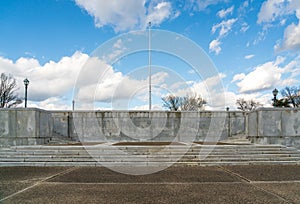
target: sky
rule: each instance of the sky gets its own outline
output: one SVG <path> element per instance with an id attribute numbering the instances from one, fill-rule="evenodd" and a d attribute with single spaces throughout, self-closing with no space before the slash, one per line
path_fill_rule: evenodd
<path id="1" fill-rule="evenodd" d="M 20 98 L 24 98 L 24 90 L 23 79 L 28 78 L 30 82 L 28 89 L 28 106 L 51 110 L 70 110 L 74 99 L 76 109 L 125 109 L 144 110 L 149 108 L 149 44 L 151 48 L 151 95 L 152 109 L 163 109 L 161 98 L 169 94 L 182 96 L 196 94 L 208 101 L 206 110 L 224 110 L 227 106 L 232 110 L 236 109 L 236 100 L 240 98 L 259 101 L 265 107 L 270 107 L 272 102 L 272 90 L 276 88 L 280 90 L 287 86 L 299 86 L 300 74 L 300 0 L 294 0 L 171 0 L 10 0 L 0 0 L 0 73 L 12 74 L 17 81 L 19 88 L 17 92 Z"/>

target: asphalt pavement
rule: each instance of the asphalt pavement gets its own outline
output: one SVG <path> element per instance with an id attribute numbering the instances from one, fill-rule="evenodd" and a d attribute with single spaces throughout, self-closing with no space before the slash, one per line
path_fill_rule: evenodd
<path id="1" fill-rule="evenodd" d="M 259 166 L 249 165 L 243 166 L 201 167 L 200 166 L 172 167 L 152 174 L 139 176 L 120 174 L 104 167 L 0 167 L 0 203 L 300 203 L 300 165 L 263 165 Z"/>

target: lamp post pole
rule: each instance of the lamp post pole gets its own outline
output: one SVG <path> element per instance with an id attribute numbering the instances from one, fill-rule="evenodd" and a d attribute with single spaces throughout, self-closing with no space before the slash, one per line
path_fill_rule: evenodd
<path id="1" fill-rule="evenodd" d="M 72 103 L 72 111 L 76 110 L 75 109 L 75 100 L 73 98 Z"/>
<path id="2" fill-rule="evenodd" d="M 273 101 L 274 99 L 274 103 L 273 106 L 276 107 L 277 107 L 277 98 L 278 90 L 275 88 L 272 92 L 274 97 Z"/>
<path id="3" fill-rule="evenodd" d="M 27 108 L 27 91 L 29 83 L 29 81 L 27 78 L 22 82 L 24 82 L 25 88 L 25 108 Z"/>

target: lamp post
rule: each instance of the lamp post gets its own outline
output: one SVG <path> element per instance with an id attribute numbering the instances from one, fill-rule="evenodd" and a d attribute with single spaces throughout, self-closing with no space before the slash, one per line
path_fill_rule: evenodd
<path id="1" fill-rule="evenodd" d="M 75 109 L 75 100 L 73 98 L 72 103 L 72 111 L 76 110 Z"/>
<path id="2" fill-rule="evenodd" d="M 276 107 L 277 105 L 277 98 L 278 90 L 275 88 L 272 92 L 274 97 L 273 101 L 274 99 L 274 102 L 273 106 Z"/>
<path id="3" fill-rule="evenodd" d="M 24 82 L 25 88 L 25 108 L 27 108 L 27 91 L 29 83 L 29 81 L 27 78 L 22 82 Z"/>

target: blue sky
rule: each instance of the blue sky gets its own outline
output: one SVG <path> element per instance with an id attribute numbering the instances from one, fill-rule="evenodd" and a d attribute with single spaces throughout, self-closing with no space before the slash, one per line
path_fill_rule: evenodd
<path id="1" fill-rule="evenodd" d="M 146 50 L 119 58 L 116 62 L 109 64 L 106 60 L 94 62 L 97 69 L 89 70 L 89 75 L 83 72 L 88 62 L 93 62 L 93 52 L 104 45 L 112 47 L 111 52 L 106 50 L 105 55 L 110 56 L 118 51 L 119 56 L 125 53 L 132 45 L 117 37 L 139 29 L 147 35 L 147 23 L 151 20 L 153 32 L 160 30 L 171 31 L 173 36 L 182 36 L 192 41 L 202 49 L 213 62 L 217 71 L 215 76 L 205 77 L 198 73 L 187 63 L 181 60 L 180 57 L 153 51 L 152 55 L 153 71 L 153 109 L 161 109 L 161 97 L 169 93 L 183 95 L 192 92 L 202 96 L 210 102 L 206 109 L 224 109 L 228 107 L 235 109 L 235 102 L 237 98 L 254 99 L 269 107 L 274 87 L 280 90 L 286 86 L 295 85 L 299 86 L 300 72 L 300 0 L 266 0 L 262 1 L 246 0 L 237 1 L 229 0 L 177 0 L 173 1 L 163 0 L 97 0 L 1 0 L 0 5 L 0 72 L 14 75 L 18 82 L 20 98 L 24 95 L 23 79 L 27 77 L 30 81 L 29 90 L 29 106 L 47 109 L 71 109 L 71 100 L 76 99 L 77 108 L 88 109 L 92 108 L 103 109 L 146 109 L 148 105 L 147 74 L 148 54 Z M 213 104 L 220 96 L 220 92 L 225 98 L 224 104 Z M 217 78 L 221 80 L 223 89 L 216 88 L 213 83 Z M 190 52 L 182 44 L 182 54 Z M 185 88 L 176 86 L 181 81 Z M 147 46 L 147 38 L 144 45 Z"/>

